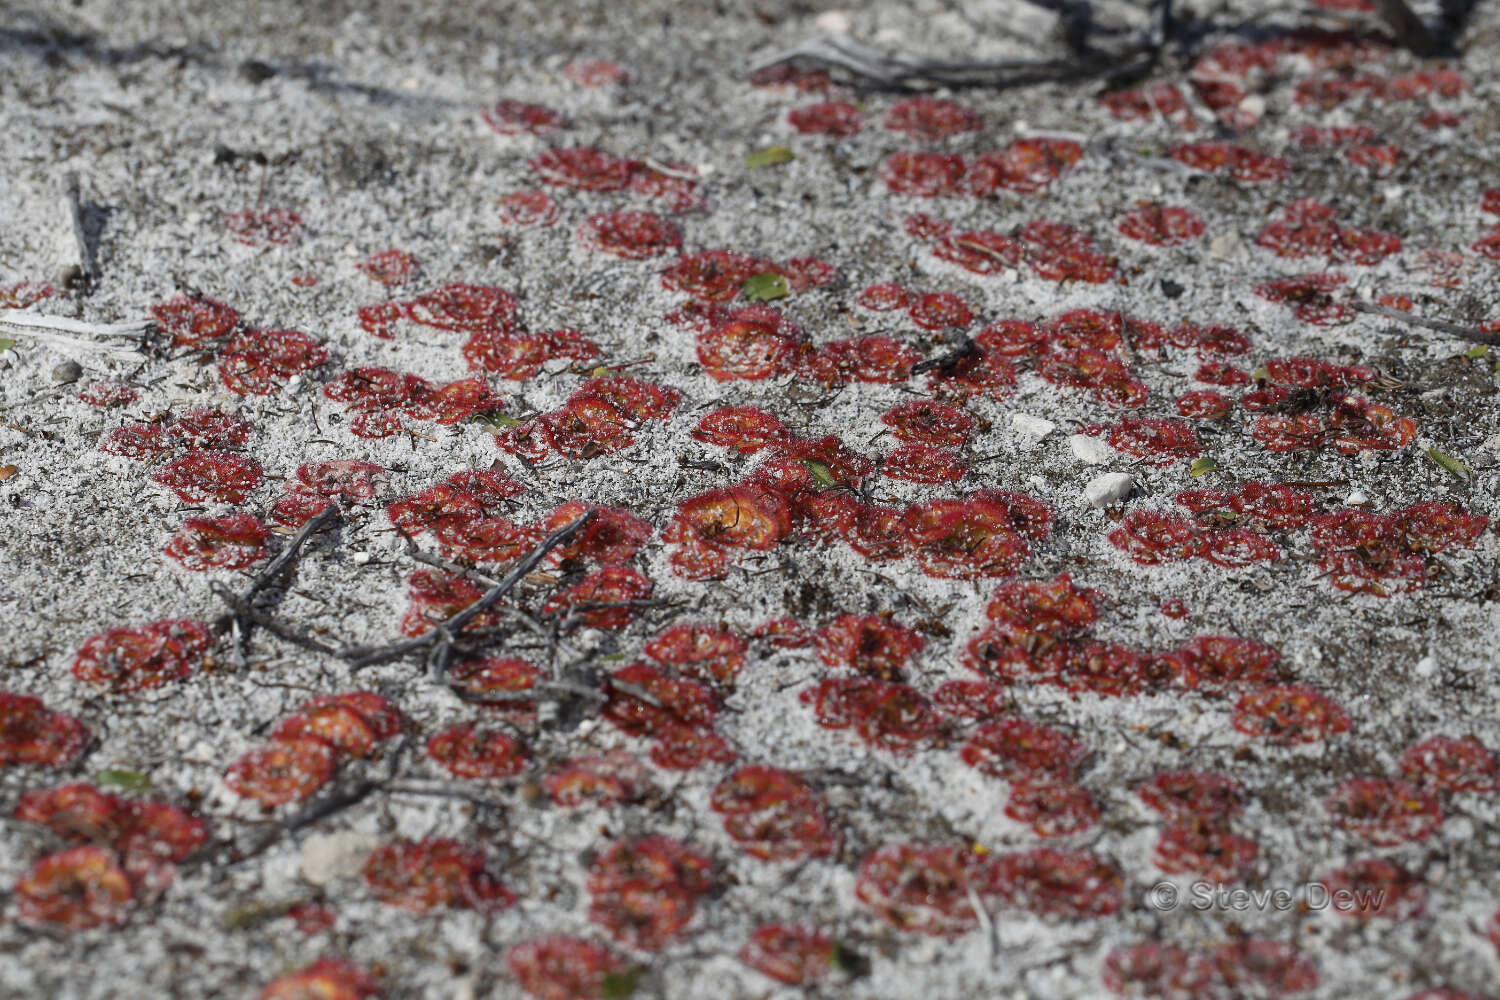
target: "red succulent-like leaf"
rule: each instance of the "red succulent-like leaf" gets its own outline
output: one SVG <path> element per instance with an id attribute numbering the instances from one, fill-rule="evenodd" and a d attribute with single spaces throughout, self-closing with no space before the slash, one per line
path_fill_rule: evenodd
<path id="1" fill-rule="evenodd" d="M 510 906 L 516 899 L 488 870 L 485 855 L 480 849 L 467 847 L 451 839 L 437 838 L 418 841 L 404 840 L 382 846 L 371 854 L 364 865 L 363 874 L 376 899 L 385 904 L 399 907 L 415 913 L 424 913 L 436 908 L 462 908 L 490 912 Z"/>
<path id="2" fill-rule="evenodd" d="M 258 520 L 248 514 L 235 514 L 219 518 L 191 518 L 184 522 L 184 527 L 165 545 L 164 553 L 190 570 L 201 571 L 213 569 L 243 569 L 265 557 L 267 532 Z"/>
<path id="3" fill-rule="evenodd" d="M 162 620 L 137 628 L 116 627 L 91 637 L 76 652 L 72 668 L 74 676 L 86 682 L 107 686 L 117 693 L 138 693 L 187 676 L 201 661 L 214 642 L 211 630 L 203 623 L 186 620 Z"/>
<path id="4" fill-rule="evenodd" d="M 125 915 L 134 891 L 128 876 L 118 866 L 112 852 L 93 846 L 81 846 L 42 857 L 17 883 L 13 891 L 21 921 L 35 925 L 49 925 L 68 930 L 79 930 L 118 923 Z"/>
<path id="5" fill-rule="evenodd" d="M 512 946 L 506 954 L 506 965 L 523 990 L 538 1000 L 592 1000 L 606 996 L 611 979 L 626 969 L 625 961 L 603 946 L 582 938 L 558 936 L 530 940 Z"/>
<path id="6" fill-rule="evenodd" d="M 0 691 L 0 766 L 24 765 L 31 764 L 53 767 L 66 765 L 79 755 L 88 744 L 91 737 L 86 728 L 75 718 L 49 709 L 37 698 Z"/>

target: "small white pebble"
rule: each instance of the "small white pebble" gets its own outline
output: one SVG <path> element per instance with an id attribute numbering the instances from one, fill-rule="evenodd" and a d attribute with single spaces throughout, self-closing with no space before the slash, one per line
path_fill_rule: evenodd
<path id="1" fill-rule="evenodd" d="M 1114 453 L 1112 448 L 1106 443 L 1096 438 L 1076 433 L 1068 438 L 1070 448 L 1075 457 L 1086 464 L 1095 465 L 1104 464 L 1110 460 Z"/>
<path id="2" fill-rule="evenodd" d="M 1235 258 L 1245 256 L 1246 252 L 1244 245 L 1237 233 L 1230 231 L 1215 237 L 1209 244 L 1209 249 L 1213 256 L 1223 259 Z"/>
<path id="3" fill-rule="evenodd" d="M 1475 833 L 1474 824 L 1469 818 L 1460 816 L 1448 819 L 1442 826 L 1442 834 L 1444 838 L 1454 842 L 1466 842 L 1472 840 Z"/>
<path id="4" fill-rule="evenodd" d="M 196 225 L 202 222 L 203 218 L 202 213 L 194 211 L 186 214 L 184 218 L 189 225 Z"/>
<path id="5" fill-rule="evenodd" d="M 349 831 L 330 834 L 312 835 L 302 843 L 299 855 L 299 872 L 303 880 L 314 886 L 326 885 L 338 879 L 358 875 L 362 869 L 366 859 L 379 846 L 380 840 L 373 835 Z"/>
<path id="6" fill-rule="evenodd" d="M 1404 187 L 1400 185 L 1389 185 L 1384 187 L 1381 191 L 1382 198 L 1387 203 L 1392 203 L 1400 201 L 1404 193 Z"/>
<path id="7" fill-rule="evenodd" d="M 302 379 L 300 375 L 294 375 L 288 381 L 283 391 L 288 395 L 296 394 L 299 390 L 302 383 Z"/>
<path id="8" fill-rule="evenodd" d="M 1135 485 L 1135 480 L 1131 475 L 1124 473 L 1107 473 L 1090 481 L 1083 490 L 1083 498 L 1089 505 L 1097 509 L 1102 509 L 1119 502 L 1129 495 Z"/>
<path id="9" fill-rule="evenodd" d="M 1258 118 L 1264 115 L 1266 108 L 1265 98 L 1261 95 L 1251 94 L 1241 100 L 1238 105 L 1239 110 L 1249 113 Z"/>
<path id="10" fill-rule="evenodd" d="M 352 557 L 353 561 L 358 565 L 367 565 L 371 560 L 371 555 L 367 552 L 355 552 Z"/>
<path id="11" fill-rule="evenodd" d="M 821 30 L 831 34 L 848 35 L 852 25 L 852 20 L 849 11 L 836 9 L 823 12 L 814 19 L 814 24 Z"/>
<path id="12" fill-rule="evenodd" d="M 1013 413 L 1011 420 L 1012 427 L 1017 431 L 1040 440 L 1044 438 L 1054 430 L 1056 425 L 1050 421 L 1023 413 Z"/>
<path id="13" fill-rule="evenodd" d="M 1426 678 L 1430 678 L 1436 675 L 1439 669 L 1438 664 L 1435 658 L 1429 655 L 1424 657 L 1415 664 L 1414 670 L 1417 675 Z"/>
<path id="14" fill-rule="evenodd" d="M 1344 502 L 1347 506 L 1352 506 L 1364 504 L 1369 502 L 1369 498 L 1363 491 L 1356 489 L 1348 495 Z"/>

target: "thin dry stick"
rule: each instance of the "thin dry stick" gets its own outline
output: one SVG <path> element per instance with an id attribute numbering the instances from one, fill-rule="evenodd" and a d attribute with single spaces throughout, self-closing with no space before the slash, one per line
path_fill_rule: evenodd
<path id="1" fill-rule="evenodd" d="M 154 325 L 150 320 L 118 324 L 95 324 L 77 320 L 26 311 L 7 310 L 0 313 L 0 323 L 31 329 L 52 330 L 98 337 L 131 338 L 139 337 Z"/>
<path id="2" fill-rule="evenodd" d="M 92 286 L 99 277 L 97 263 L 89 247 L 84 227 L 80 191 L 80 182 L 77 173 L 71 171 L 64 174 L 62 181 L 62 198 L 70 221 L 75 253 L 75 263 L 84 279 Z"/>
<path id="3" fill-rule="evenodd" d="M 468 606 L 423 635 L 380 647 L 347 647 L 340 650 L 338 655 L 351 663 L 351 671 L 395 660 L 419 649 L 434 647 L 432 669 L 439 678 L 443 673 L 456 636 L 472 620 L 490 609 L 534 569 L 551 550 L 568 541 L 596 515 L 592 505 L 578 517 L 544 539 L 485 594 Z"/>
<path id="4" fill-rule="evenodd" d="M 37 313 L 12 310 L 0 310 L 0 324 L 21 329 L 25 337 L 45 345 L 68 353 L 101 355 L 119 361 L 139 361 L 140 350 L 66 335 L 68 333 L 79 333 L 98 338 L 130 338 L 138 340 L 142 346 L 153 325 L 150 321 L 125 324 L 95 324 Z"/>
<path id="5" fill-rule="evenodd" d="M 1344 303 L 1355 311 L 1376 315 L 1447 334 L 1469 341 L 1489 345 L 1500 345 L 1500 331 L 1489 333 L 1459 324 L 1419 316 L 1409 312 L 1390 308 L 1357 300 L 1349 300 Z"/>

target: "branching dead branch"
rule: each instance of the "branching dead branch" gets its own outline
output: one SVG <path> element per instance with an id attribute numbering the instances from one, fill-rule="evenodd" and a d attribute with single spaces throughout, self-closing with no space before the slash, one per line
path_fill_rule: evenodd
<path id="1" fill-rule="evenodd" d="M 216 632 L 234 630 L 236 654 L 242 664 L 248 652 L 250 637 L 254 626 L 258 625 L 287 640 L 320 652 L 334 652 L 330 648 L 256 610 L 256 598 L 295 563 L 308 539 L 340 519 L 342 512 L 334 505 L 305 523 L 276 557 L 258 572 L 244 592 L 237 595 L 222 585 L 215 584 L 212 591 L 230 606 L 231 610 L 214 621 Z"/>
<path id="2" fill-rule="evenodd" d="M 440 680 L 444 677 L 454 644 L 463 628 L 477 617 L 493 607 L 539 564 L 551 550 L 568 541 L 595 516 L 595 509 L 591 506 L 577 518 L 548 536 L 516 564 L 480 598 L 421 636 L 396 642 L 382 647 L 345 647 L 336 654 L 350 662 L 353 671 L 399 659 L 415 651 L 430 648 L 429 670 L 433 677 Z"/>

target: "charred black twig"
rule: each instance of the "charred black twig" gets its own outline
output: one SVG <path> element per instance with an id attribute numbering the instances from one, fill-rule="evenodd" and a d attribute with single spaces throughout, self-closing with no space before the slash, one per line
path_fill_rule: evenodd
<path id="1" fill-rule="evenodd" d="M 223 584 L 215 582 L 211 586 L 211 591 L 232 608 L 233 616 L 242 622 L 248 622 L 263 628 L 280 638 L 312 651 L 332 655 L 336 650 L 256 609 L 240 595 L 236 594 Z M 242 623 L 241 636 L 245 634 Z"/>
<path id="2" fill-rule="evenodd" d="M 1420 316 L 1407 312 L 1357 300 L 1349 300 L 1343 304 L 1356 311 L 1375 315 L 1454 336 L 1467 341 L 1489 345 L 1500 345 L 1500 332 L 1489 333 L 1459 324 Z"/>
<path id="3" fill-rule="evenodd" d="M 1439 46 L 1437 39 L 1421 18 L 1417 16 L 1404 0 L 1374 0 L 1374 6 L 1377 14 L 1389 29 L 1396 44 L 1418 55 L 1426 56 L 1434 54 Z"/>
<path id="4" fill-rule="evenodd" d="M 998 61 L 956 61 L 923 59 L 904 55 L 887 55 L 845 37 L 832 36 L 813 39 L 754 65 L 755 71 L 794 60 L 840 69 L 878 88 L 905 91 L 935 86 L 1003 89 L 1045 83 L 1145 73 L 1156 61 L 1161 41 L 1136 45 L 1117 55 L 1094 53 L 1070 59 Z M 1076 53 L 1087 49 L 1086 41 L 1074 38 L 1070 46 Z M 1163 18 L 1163 25 L 1170 24 L 1170 18 Z M 1158 4 L 1169 11 L 1169 5 Z"/>
<path id="5" fill-rule="evenodd" d="M 382 782 L 366 779 L 345 788 L 335 790 L 332 794 L 313 802 L 282 822 L 234 860 L 232 864 L 240 864 L 260 856 L 288 836 L 310 825 L 357 805 L 382 786 Z"/>
<path id="6" fill-rule="evenodd" d="M 468 623 L 494 606 L 540 563 L 551 550 L 566 542 L 595 516 L 596 510 L 591 505 L 580 516 L 546 537 L 481 597 L 423 635 L 380 647 L 345 647 L 336 654 L 351 663 L 351 671 L 399 659 L 415 651 L 430 647 L 429 670 L 440 681 L 445 674 L 454 644 L 459 634 Z"/>
<path id="7" fill-rule="evenodd" d="M 294 564 L 309 538 L 340 518 L 341 514 L 338 506 L 332 506 L 305 523 L 276 557 L 258 572 L 244 592 L 237 595 L 221 585 L 215 584 L 212 591 L 232 609 L 214 621 L 214 630 L 219 633 L 233 629 L 236 637 L 236 654 L 242 664 L 248 652 L 251 633 L 257 624 L 282 638 L 321 652 L 333 652 L 330 648 L 278 622 L 255 607 L 256 598 Z"/>

